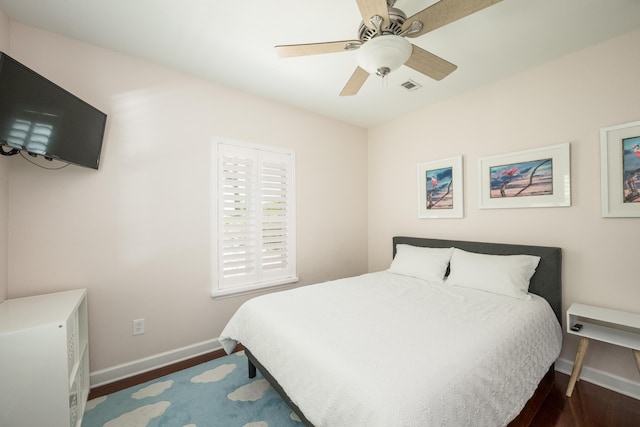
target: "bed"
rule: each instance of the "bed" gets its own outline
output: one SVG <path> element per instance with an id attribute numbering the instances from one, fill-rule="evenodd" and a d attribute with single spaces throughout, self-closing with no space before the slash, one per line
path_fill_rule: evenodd
<path id="1" fill-rule="evenodd" d="M 393 237 L 394 258 L 388 270 L 265 295 L 249 300 L 240 307 L 221 333 L 220 342 L 229 354 L 242 344 L 249 361 L 249 375 L 254 377 L 258 368 L 307 426 L 353 426 L 382 427 L 397 426 L 528 425 L 552 384 L 553 364 L 561 349 L 561 252 L 560 248 L 405 237 Z M 500 288 L 505 276 L 509 287 Z"/>

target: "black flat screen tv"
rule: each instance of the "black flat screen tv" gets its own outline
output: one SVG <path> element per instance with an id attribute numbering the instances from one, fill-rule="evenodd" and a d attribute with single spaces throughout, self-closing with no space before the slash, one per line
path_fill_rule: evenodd
<path id="1" fill-rule="evenodd" d="M 49 160 L 54 159 L 98 170 L 107 115 L 0 51 L 0 144 L 11 148 L 10 152 L 17 153 L 19 149 L 33 156 L 40 155 Z M 7 154 L 6 150 L 0 146 L 3 154 Z"/>

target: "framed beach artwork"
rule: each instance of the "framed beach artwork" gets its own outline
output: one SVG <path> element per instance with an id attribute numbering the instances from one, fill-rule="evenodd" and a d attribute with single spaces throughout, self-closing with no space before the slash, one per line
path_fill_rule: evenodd
<path id="1" fill-rule="evenodd" d="M 463 211 L 463 181 L 462 156 L 454 157 L 433 161 L 418 164 L 418 187 L 419 191 L 418 200 L 419 201 L 418 212 L 420 218 L 462 218 L 464 214 Z"/>
<path id="2" fill-rule="evenodd" d="M 570 144 L 566 143 L 479 159 L 479 204 L 481 209 L 500 208 L 558 207 L 571 206 L 570 183 Z"/>
<path id="3" fill-rule="evenodd" d="M 601 142 L 601 183 L 602 217 L 640 217 L 640 121 L 625 124 L 604 128 L 600 130 Z"/>

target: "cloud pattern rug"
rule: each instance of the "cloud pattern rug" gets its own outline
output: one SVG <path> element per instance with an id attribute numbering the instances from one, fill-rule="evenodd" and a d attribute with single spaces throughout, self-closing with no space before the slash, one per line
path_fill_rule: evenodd
<path id="1" fill-rule="evenodd" d="M 167 376 L 102 397 L 89 400 L 81 427 L 290 427 L 300 427 L 304 426 L 279 395 L 259 373 L 252 380 L 247 376 L 247 361 L 242 351 L 174 373 Z"/>

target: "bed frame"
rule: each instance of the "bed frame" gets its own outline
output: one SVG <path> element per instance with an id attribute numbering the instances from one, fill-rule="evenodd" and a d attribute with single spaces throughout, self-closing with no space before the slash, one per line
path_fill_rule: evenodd
<path id="1" fill-rule="evenodd" d="M 535 273 L 530 282 L 529 291 L 547 299 L 560 324 L 562 324 L 562 253 L 560 248 L 466 241 L 448 240 L 395 236 L 393 240 L 393 256 L 395 257 L 397 244 L 407 244 L 422 247 L 445 248 L 454 247 L 471 252 L 496 255 L 510 255 L 523 254 L 539 256 L 541 258 Z M 552 365 L 547 373 L 540 383 L 536 391 L 518 416 L 510 423 L 508 427 L 525 427 L 529 425 L 552 388 L 554 381 L 554 366 Z M 258 369 L 307 427 L 313 427 L 312 423 L 308 421 L 302 412 L 263 365 L 257 360 L 250 350 L 245 347 L 245 353 L 248 359 L 249 377 L 254 378 Z"/>

